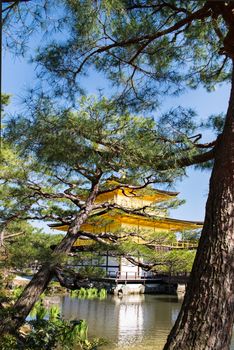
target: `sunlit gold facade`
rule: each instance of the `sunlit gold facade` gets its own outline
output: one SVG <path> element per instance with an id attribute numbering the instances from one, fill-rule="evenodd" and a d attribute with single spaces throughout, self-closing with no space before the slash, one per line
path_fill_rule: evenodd
<path id="1" fill-rule="evenodd" d="M 105 213 L 100 211 L 91 217 L 86 223 L 81 226 L 81 231 L 92 233 L 97 235 L 104 232 L 109 232 L 119 234 L 129 232 L 141 233 L 141 236 L 150 235 L 156 232 L 181 232 L 188 230 L 199 228 L 202 226 L 202 222 L 197 222 L 174 219 L 166 217 L 168 216 L 167 210 L 154 209 L 154 204 L 160 203 L 172 199 L 176 198 L 178 193 L 155 190 L 134 190 L 127 188 L 104 192 L 98 196 L 95 202 L 95 204 L 108 202 L 117 206 Z M 79 238 L 75 243 L 74 246 L 84 246 L 93 244 L 93 240 Z M 51 225 L 55 228 L 63 231 L 67 231 L 68 227 L 59 225 Z M 138 208 L 138 212 L 136 215 L 133 211 Z M 125 210 L 119 210 L 120 206 Z"/>

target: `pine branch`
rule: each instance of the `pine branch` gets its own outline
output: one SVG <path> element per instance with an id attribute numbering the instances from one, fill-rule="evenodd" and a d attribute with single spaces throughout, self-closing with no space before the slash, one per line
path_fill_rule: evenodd
<path id="1" fill-rule="evenodd" d="M 83 288 L 89 288 L 93 285 L 87 277 L 85 277 L 78 273 L 76 273 L 72 270 L 63 269 L 62 267 L 58 266 L 56 266 L 54 271 L 55 275 L 55 276 L 58 280 L 61 286 L 62 286 L 70 290 L 73 290 Z"/>
<path id="2" fill-rule="evenodd" d="M 40 186 L 36 185 L 28 185 L 28 189 L 29 188 L 34 191 L 34 194 L 31 196 L 39 196 L 43 198 L 50 199 L 68 199 L 78 206 L 80 206 L 82 201 L 79 197 L 68 192 L 68 190 L 65 190 L 64 193 L 53 193 L 47 192 L 42 190 Z"/>
<path id="3" fill-rule="evenodd" d="M 129 196 L 123 191 L 126 189 L 131 189 L 132 191 L 137 190 L 143 189 L 147 187 L 149 185 L 159 181 L 157 181 L 151 176 L 147 176 L 149 177 L 146 177 L 144 184 L 135 186 L 133 185 L 128 184 L 124 183 L 117 183 L 119 184 L 109 189 L 99 191 L 99 195 L 105 193 L 111 192 L 116 190 L 121 189 L 126 196 Z M 112 175 L 112 177 L 108 179 L 111 180 L 115 180 L 115 179 Z M 118 180 L 120 179 L 116 178 L 116 181 L 120 181 Z"/>
<path id="4" fill-rule="evenodd" d="M 164 262 L 160 262 L 148 263 L 144 262 L 144 263 L 135 259 L 134 257 L 127 255 L 123 255 L 128 261 L 136 266 L 138 266 L 142 268 L 143 270 L 148 271 L 152 270 L 155 266 L 161 266 L 170 265 Z"/>
<path id="5" fill-rule="evenodd" d="M 164 30 L 151 34 L 136 37 L 125 40 L 119 42 L 115 42 L 111 44 L 102 46 L 96 49 L 87 55 L 83 60 L 76 71 L 74 72 L 75 76 L 80 73 L 84 66 L 92 57 L 96 55 L 110 50 L 114 48 L 121 47 L 125 47 L 133 44 L 137 44 L 141 42 L 150 42 L 159 38 L 167 34 L 173 33 L 175 30 L 179 29 L 189 23 L 196 19 L 202 19 L 210 15 L 210 6 L 207 2 L 202 8 L 192 14 L 188 15 L 185 19 L 179 21 L 174 25 Z M 138 56 L 142 50 L 137 53 L 137 57 Z M 142 45 L 143 49 L 146 45 Z M 136 56 L 134 59 L 135 60 Z"/>
<path id="6" fill-rule="evenodd" d="M 148 3 L 142 4 L 134 4 L 126 8 L 127 11 L 137 10 L 148 9 L 152 9 L 157 10 L 157 12 L 167 7 L 178 13 L 180 12 L 189 15 L 191 14 L 190 11 L 189 11 L 182 7 L 178 7 L 173 4 L 168 3 L 164 1 L 163 0 L 163 4 L 157 5 L 159 4 L 146 4 Z"/>
<path id="7" fill-rule="evenodd" d="M 215 154 L 215 150 L 214 148 L 205 153 L 199 154 L 189 157 L 181 157 L 181 158 L 174 161 L 167 162 L 166 161 L 164 165 L 160 165 L 157 167 L 157 171 L 163 171 L 171 169 L 181 168 L 194 165 L 200 164 L 214 159 Z"/>
<path id="8" fill-rule="evenodd" d="M 10 234 L 4 237 L 4 240 L 6 240 L 13 237 L 17 236 L 22 235 L 25 233 L 23 232 L 18 232 L 20 233 Z"/>
<path id="9" fill-rule="evenodd" d="M 93 241 L 105 246 L 106 247 L 118 247 L 120 243 L 122 243 L 128 241 L 130 237 L 131 237 L 143 240 L 145 242 L 143 245 L 148 248 L 152 249 L 156 246 L 160 245 L 162 243 L 162 239 L 148 239 L 143 235 L 139 233 L 132 231 L 134 232 L 128 232 L 124 233 L 122 232 L 118 235 L 119 234 L 114 234 L 110 232 L 104 232 L 96 234 L 90 233 L 92 232 L 83 231 L 79 231 L 77 234 L 77 238 L 87 238 L 93 240 Z M 165 239 L 163 239 L 164 244 L 165 243 Z"/>

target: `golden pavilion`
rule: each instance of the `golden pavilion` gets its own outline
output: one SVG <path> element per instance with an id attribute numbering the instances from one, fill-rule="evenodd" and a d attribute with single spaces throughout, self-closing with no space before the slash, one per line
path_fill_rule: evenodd
<path id="1" fill-rule="evenodd" d="M 147 237 L 152 237 L 158 233 L 170 233 L 174 232 L 174 241 L 169 243 L 164 241 L 158 243 L 156 248 L 161 249 L 171 249 L 196 248 L 197 244 L 195 243 L 178 241 L 176 233 L 180 233 L 189 230 L 198 229 L 202 227 L 202 222 L 190 221 L 168 218 L 168 211 L 165 206 L 160 208 L 160 203 L 176 199 L 178 193 L 153 189 L 132 189 L 125 187 L 117 188 L 109 190 L 97 196 L 96 204 L 108 203 L 113 204 L 112 208 L 108 210 L 102 209 L 95 212 L 90 217 L 85 224 L 80 227 L 84 234 L 75 242 L 74 247 L 78 250 L 86 249 L 95 243 L 92 239 L 85 238 L 85 233 L 91 233 L 97 235 L 104 233 L 111 233 L 121 237 L 121 234 L 125 236 L 129 232 L 139 234 L 138 238 L 131 238 L 139 243 L 144 243 Z M 98 266 L 103 268 L 109 276 L 112 275 L 128 274 L 128 276 L 139 276 L 143 273 L 139 266 L 135 266 L 122 257 L 114 258 L 107 252 L 103 256 L 103 260 L 102 264 Z M 54 224 L 49 227 L 65 231 L 69 228 L 65 225 Z"/>

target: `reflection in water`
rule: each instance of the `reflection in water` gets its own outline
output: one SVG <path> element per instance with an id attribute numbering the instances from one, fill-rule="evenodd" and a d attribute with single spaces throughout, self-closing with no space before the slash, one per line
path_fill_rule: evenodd
<path id="1" fill-rule="evenodd" d="M 118 306 L 118 334 L 117 343 L 121 346 L 132 343 L 134 339 L 138 339 L 139 342 L 142 341 L 144 332 L 144 317 L 142 304 L 144 301 L 144 296 L 140 294 L 140 299 L 138 295 L 134 295 L 129 298 L 120 300 L 118 297 L 114 297 L 115 302 Z"/>
<path id="2" fill-rule="evenodd" d="M 161 350 L 165 342 L 167 336 L 178 315 L 181 303 L 175 296 L 155 295 L 131 295 L 120 298 L 117 296 L 110 296 L 105 300 L 83 300 L 75 298 L 63 297 L 62 302 L 62 314 L 65 319 L 86 319 L 89 326 L 89 337 L 99 337 L 108 339 L 109 345 L 101 347 L 104 350 L 128 350 L 132 349 L 151 350 Z M 231 348 L 231 350 L 234 350 L 234 341 Z"/>

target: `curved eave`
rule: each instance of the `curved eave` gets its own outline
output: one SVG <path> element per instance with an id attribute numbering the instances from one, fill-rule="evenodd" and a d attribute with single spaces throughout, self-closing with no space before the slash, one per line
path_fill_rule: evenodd
<path id="1" fill-rule="evenodd" d="M 197 229 L 202 228 L 204 222 L 196 221 L 192 221 L 176 219 L 164 217 L 151 217 L 142 215 L 130 214 L 125 214 L 114 213 L 112 210 L 112 213 L 106 213 L 99 216 L 99 220 L 94 222 L 90 221 L 84 224 L 84 226 L 97 227 L 99 224 L 103 227 L 105 227 L 104 220 L 112 220 L 113 224 L 117 222 L 121 224 L 136 225 L 144 227 L 161 228 L 167 228 L 173 231 L 191 229 Z M 59 230 L 63 231 L 67 231 L 69 225 L 54 224 L 50 224 L 49 227 Z M 110 224 L 108 223 L 105 225 L 107 226 Z"/>

